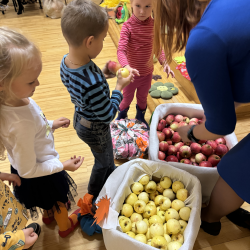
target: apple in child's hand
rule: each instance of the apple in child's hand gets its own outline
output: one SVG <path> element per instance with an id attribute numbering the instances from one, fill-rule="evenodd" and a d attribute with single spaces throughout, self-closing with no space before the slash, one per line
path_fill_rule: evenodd
<path id="1" fill-rule="evenodd" d="M 207 161 L 203 161 L 199 163 L 199 166 L 206 167 L 212 167 L 212 166 L 211 162 Z"/>
<path id="2" fill-rule="evenodd" d="M 130 73 L 128 69 L 124 68 L 121 68 L 120 73 L 121 71 L 121 76 L 124 78 L 128 77 Z M 116 76 L 118 76 L 118 72 L 120 71 L 117 71 L 116 74 Z"/>
<path id="3" fill-rule="evenodd" d="M 212 166 L 217 166 L 221 159 L 218 155 L 212 154 L 214 155 L 209 156 L 208 161 L 211 162 Z"/>
<path id="4" fill-rule="evenodd" d="M 123 67 L 120 65 L 120 64 L 113 61 L 110 61 L 108 64 L 108 69 L 111 73 L 116 74 L 119 69 Z"/>

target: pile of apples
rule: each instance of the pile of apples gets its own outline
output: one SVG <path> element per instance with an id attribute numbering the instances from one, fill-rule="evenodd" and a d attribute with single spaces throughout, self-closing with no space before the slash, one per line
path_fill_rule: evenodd
<path id="1" fill-rule="evenodd" d="M 178 181 L 173 182 L 168 176 L 162 177 L 158 183 L 150 179 L 149 175 L 144 175 L 139 181 L 132 184 L 131 187 L 132 192 L 126 199 L 121 211 L 121 216 L 119 216 L 119 223 L 123 232 L 136 240 L 162 250 L 178 250 L 184 242 L 183 234 L 190 216 L 191 209 L 185 206 L 184 202 L 189 195 L 182 182 Z"/>
<path id="2" fill-rule="evenodd" d="M 179 162 L 196 166 L 209 167 L 217 167 L 217 165 L 221 159 L 229 150 L 227 146 L 224 138 L 219 138 L 215 140 L 200 140 L 199 143 L 187 142 L 186 143 L 182 142 L 181 138 L 178 132 L 176 132 L 177 128 L 183 126 L 200 124 L 203 120 L 196 118 L 191 118 L 191 119 L 186 116 L 180 115 L 176 115 L 169 114 L 165 119 L 161 119 L 158 124 L 157 129 L 157 134 L 159 141 L 159 150 L 158 157 L 160 160 L 164 160 L 168 162 Z"/>

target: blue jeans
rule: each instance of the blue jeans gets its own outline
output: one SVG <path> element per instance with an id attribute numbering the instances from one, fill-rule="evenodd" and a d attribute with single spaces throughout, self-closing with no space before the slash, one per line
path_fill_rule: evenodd
<path id="1" fill-rule="evenodd" d="M 87 144 L 90 148 L 94 156 L 95 160 L 89 182 L 88 187 L 88 193 L 96 197 L 98 196 L 108 177 L 113 172 L 116 167 L 114 163 L 113 148 L 111 135 L 110 130 L 110 125 L 102 122 L 92 122 L 89 128 L 84 126 L 80 123 L 81 117 L 77 112 L 75 112 L 73 126 L 76 131 L 79 138 Z"/>

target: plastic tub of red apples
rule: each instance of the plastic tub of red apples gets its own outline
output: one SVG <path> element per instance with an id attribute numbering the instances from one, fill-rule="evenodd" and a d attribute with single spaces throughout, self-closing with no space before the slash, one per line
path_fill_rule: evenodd
<path id="1" fill-rule="evenodd" d="M 211 194 L 213 188 L 219 176 L 216 167 L 220 160 L 227 152 L 229 150 L 238 143 L 237 139 L 234 133 L 226 136 L 215 141 L 201 141 L 198 143 L 183 143 L 179 135 L 175 130 L 180 126 L 184 126 L 188 124 L 193 125 L 201 122 L 204 115 L 204 112 L 200 104 L 184 104 L 170 103 L 168 104 L 160 104 L 155 110 L 150 127 L 149 150 L 149 159 L 157 161 L 161 160 L 169 162 L 171 165 L 184 170 L 198 177 L 202 185 L 203 202 L 207 202 Z"/>
<path id="2" fill-rule="evenodd" d="M 182 170 L 178 169 L 163 161 L 153 161 L 141 159 L 136 159 L 127 162 L 118 167 L 109 177 L 97 198 L 96 203 L 106 197 L 110 200 L 109 210 L 106 218 L 99 224 L 102 228 L 103 235 L 105 246 L 107 250 L 136 250 L 140 249 L 145 250 L 152 250 L 156 248 L 143 243 L 129 236 L 123 232 L 118 219 L 119 214 L 127 197 L 131 194 L 131 186 L 134 182 L 138 182 L 143 176 L 147 175 L 156 182 L 162 179 L 162 177 L 167 176 L 173 181 L 180 181 L 183 183 L 189 194 L 188 198 L 184 201 L 185 205 L 189 207 L 191 210 L 190 216 L 183 234 L 184 238 L 184 243 L 178 250 L 192 250 L 200 228 L 201 194 L 201 186 L 198 178 Z"/>

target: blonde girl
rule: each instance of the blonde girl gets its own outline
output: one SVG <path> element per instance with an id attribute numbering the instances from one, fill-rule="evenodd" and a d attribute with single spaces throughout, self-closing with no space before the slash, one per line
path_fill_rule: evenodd
<path id="1" fill-rule="evenodd" d="M 69 127 L 70 121 L 66 118 L 62 117 L 53 121 L 48 121 L 39 107 L 31 97 L 34 93 L 39 84 L 38 78 L 42 69 L 41 54 L 38 48 L 23 35 L 13 30 L 6 28 L 0 28 L 0 160 L 5 158 L 4 152 L 7 150 L 9 160 L 11 164 L 11 173 L 19 176 L 21 180 L 21 185 L 14 188 L 16 198 L 29 209 L 32 217 L 37 217 L 37 212 L 36 207 L 40 208 L 44 210 L 43 219 L 44 224 L 48 224 L 55 219 L 59 227 L 59 235 L 64 238 L 74 229 L 77 224 L 77 211 L 68 217 L 67 209 L 64 204 L 76 195 L 76 185 L 72 179 L 65 170 L 74 171 L 80 167 L 83 161 L 82 157 L 74 157 L 64 162 L 59 162 L 59 156 L 54 147 L 53 131 L 61 127 Z"/>

